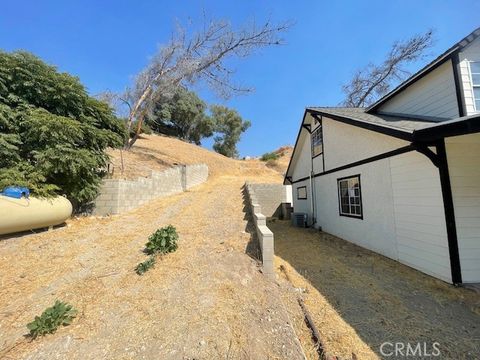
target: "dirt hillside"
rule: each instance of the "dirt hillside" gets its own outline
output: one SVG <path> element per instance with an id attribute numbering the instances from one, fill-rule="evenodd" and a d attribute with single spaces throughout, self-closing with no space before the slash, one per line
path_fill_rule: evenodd
<path id="1" fill-rule="evenodd" d="M 110 150 L 109 153 L 113 167 L 113 177 L 131 179 L 150 176 L 151 171 L 160 171 L 172 166 L 180 164 L 191 164 L 204 163 L 208 165 L 210 176 L 248 174 L 252 175 L 273 174 L 266 167 L 264 162 L 257 160 L 235 160 L 201 147 L 180 140 L 175 138 L 157 135 L 143 135 L 130 151 Z M 123 173 L 122 170 L 122 156 L 123 158 Z"/>
<path id="2" fill-rule="evenodd" d="M 278 158 L 275 160 L 269 160 L 265 162 L 266 166 L 273 169 L 279 173 L 283 176 L 286 172 L 293 152 L 293 146 L 283 146 L 272 152 L 278 155 Z"/>

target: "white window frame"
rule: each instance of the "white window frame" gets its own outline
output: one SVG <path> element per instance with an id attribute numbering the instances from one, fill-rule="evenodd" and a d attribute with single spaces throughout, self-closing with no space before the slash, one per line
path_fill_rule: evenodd
<path id="1" fill-rule="evenodd" d="M 323 133 L 322 124 L 321 124 L 311 132 L 311 150 L 312 158 L 313 158 L 322 154 L 323 154 Z"/>
<path id="2" fill-rule="evenodd" d="M 361 185 L 360 174 L 356 174 L 358 175 L 354 175 L 337 179 L 337 186 L 339 206 L 339 215 L 342 216 L 351 217 L 359 219 L 363 219 L 363 209 L 361 189 Z M 343 189 L 347 189 L 347 194 L 342 194 Z M 345 206 L 347 209 L 346 211 Z"/>
<path id="3" fill-rule="evenodd" d="M 478 101 L 480 104 L 480 97 L 477 99 L 475 96 L 475 89 L 479 89 L 477 90 L 480 91 L 480 82 L 476 84 L 474 83 L 474 79 L 473 74 L 480 76 L 480 72 L 473 72 L 472 69 L 472 63 L 478 64 L 480 67 L 480 61 L 470 61 L 469 64 L 470 76 L 472 87 L 472 94 L 474 105 L 474 107 L 476 112 L 480 112 L 480 106 L 476 106 Z"/>

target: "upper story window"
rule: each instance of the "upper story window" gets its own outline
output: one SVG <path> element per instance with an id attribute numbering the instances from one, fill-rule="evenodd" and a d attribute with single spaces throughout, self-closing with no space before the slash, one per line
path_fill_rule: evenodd
<path id="1" fill-rule="evenodd" d="M 473 91 L 474 95 L 475 107 L 476 111 L 480 111 L 480 62 L 470 62 L 470 70 L 472 79 Z"/>
<path id="2" fill-rule="evenodd" d="M 314 157 L 323 153 L 323 142 L 322 127 L 320 124 L 312 133 L 311 135 L 312 157 Z"/>
<path id="3" fill-rule="evenodd" d="M 363 213 L 361 193 L 360 175 L 356 175 L 354 176 L 337 179 L 338 191 L 339 205 L 339 209 L 340 215 L 345 216 L 353 217 L 363 219 Z"/>

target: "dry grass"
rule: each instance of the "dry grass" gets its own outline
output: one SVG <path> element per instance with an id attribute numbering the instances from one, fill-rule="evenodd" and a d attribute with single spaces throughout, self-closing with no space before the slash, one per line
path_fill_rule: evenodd
<path id="1" fill-rule="evenodd" d="M 266 166 L 273 169 L 279 173 L 283 176 L 286 172 L 292 155 L 293 153 L 293 147 L 291 146 L 283 146 L 273 152 L 279 155 L 279 158 L 275 160 L 270 160 L 266 162 Z"/>
<path id="2" fill-rule="evenodd" d="M 70 226 L 55 231 L 5 240 L 0 243 L 2 262 L 0 301 L 1 315 L 0 358 L 49 358 L 58 357 L 74 359 L 95 358 L 160 358 L 164 359 L 195 358 L 199 359 L 222 358 L 241 359 L 254 358 L 257 354 L 262 358 L 301 358 L 301 350 L 296 344 L 294 333 L 279 299 L 278 288 L 260 273 L 256 262 L 244 253 L 251 236 L 245 232 L 241 187 L 244 179 L 229 177 L 218 177 L 192 191 L 155 201 L 127 214 L 100 219 L 82 219 L 70 222 Z M 30 342 L 23 338 L 26 323 L 58 298 L 67 301 L 79 309 L 79 316 L 71 326 L 60 329 L 56 334 Z M 177 227 L 180 237 L 179 250 L 160 259 L 155 267 L 142 276 L 135 275 L 133 268 L 147 257 L 141 252 L 148 236 L 155 229 L 170 223 Z"/>
<path id="3" fill-rule="evenodd" d="M 330 235 L 311 229 L 294 228 L 287 222 L 278 221 L 268 224 L 275 235 L 276 266 L 285 266 L 295 288 L 305 289 L 302 295 L 330 352 L 347 358 L 353 352 L 361 359 L 380 358 L 379 349 L 381 342 L 390 341 L 440 343 L 442 358 L 451 359 L 475 358 L 480 352 L 480 297 L 473 291 L 454 287 L 389 259 Z"/>
<path id="4" fill-rule="evenodd" d="M 151 171 L 160 171 L 172 166 L 179 164 L 193 164 L 204 163 L 208 165 L 210 176 L 224 175 L 227 174 L 232 176 L 235 175 L 241 176 L 258 175 L 258 176 L 272 174 L 262 161 L 252 160 L 245 161 L 232 159 L 219 154 L 175 138 L 158 135 L 143 135 L 135 144 L 135 145 L 130 151 L 110 150 L 111 162 L 114 166 L 114 178 L 126 178 L 130 179 L 150 176 Z M 124 170 L 122 175 L 121 166 L 121 154 L 123 155 L 124 161 Z"/>
<path id="5" fill-rule="evenodd" d="M 246 180 L 257 182 L 282 182 L 281 174 L 258 160 L 245 161 L 233 160 L 175 139 L 157 136 L 146 136 L 125 156 L 126 166 L 124 177 L 147 176 L 151 170 L 158 170 L 174 164 L 207 163 L 211 175 L 208 182 L 185 193 L 153 201 L 131 212 L 106 218 L 80 218 L 69 221 L 67 226 L 50 232 L 14 237 L 0 241 L 0 358 L 10 359 L 39 358 L 100 359 L 213 359 L 287 359 L 319 359 L 296 298 L 301 295 L 314 318 L 329 352 L 348 358 L 353 351 L 359 359 L 377 358 L 373 335 L 379 329 L 388 329 L 397 337 L 397 324 L 403 324 L 400 330 L 413 336 L 419 331 L 406 325 L 418 325 L 414 308 L 407 308 L 395 288 L 410 283 L 413 299 L 441 314 L 449 314 L 469 306 L 479 311 L 468 292 L 458 291 L 430 278 L 411 275 L 408 268 L 400 267 L 404 282 L 397 283 L 396 267 L 376 255 L 332 239 L 320 248 L 317 232 L 304 231 L 300 235 L 280 221 L 271 226 L 284 236 L 276 235 L 276 266 L 285 265 L 292 284 L 279 275 L 276 283 L 268 281 L 259 271 L 258 263 L 246 254 L 252 243 L 242 201 L 242 186 Z M 55 334 L 30 342 L 23 337 L 27 333 L 26 324 L 56 300 L 63 299 L 81 311 L 71 326 L 62 328 Z M 155 267 L 141 277 L 135 274 L 134 267 L 146 258 L 142 250 L 147 238 L 154 230 L 168 224 L 176 226 L 180 236 L 178 251 L 161 258 Z M 433 330 L 445 337 L 447 346 L 458 340 L 458 346 L 463 349 L 479 338 L 464 331 L 472 331 L 464 317 L 464 323 L 432 322 Z M 369 272 L 386 278 L 370 285 Z M 401 323 L 406 309 L 415 315 L 412 320 Z M 417 299 L 428 298 L 428 293 L 439 294 L 428 304 Z M 118 162 L 118 153 L 113 152 L 113 161 Z M 459 308 L 452 308 L 452 302 L 459 302 Z M 362 260 L 356 257 L 357 252 L 366 257 Z"/>
<path id="6" fill-rule="evenodd" d="M 278 287 L 260 273 L 257 262 L 244 253 L 252 238 L 246 231 L 247 221 L 243 212 L 242 186 L 246 180 L 260 179 L 266 182 L 282 182 L 281 176 L 258 161 L 236 161 L 174 139 L 152 136 L 140 141 L 129 156 L 140 161 L 128 175 L 136 176 L 154 162 L 208 163 L 211 174 L 208 182 L 187 192 L 151 202 L 131 212 L 106 218 L 82 218 L 69 221 L 68 226 L 52 231 L 0 240 L 0 255 L 2 266 L 0 277 L 0 358 L 11 359 L 36 358 L 105 359 L 206 359 L 217 358 L 240 359 L 262 358 L 277 359 L 302 359 L 303 355 L 280 297 Z M 31 342 L 23 336 L 28 332 L 25 325 L 57 299 L 68 301 L 80 311 L 71 326 L 59 329 L 56 333 Z M 177 252 L 162 257 L 152 269 L 142 276 L 135 274 L 134 267 L 146 258 L 142 250 L 148 237 L 155 229 L 172 223 L 181 235 Z M 139 159 L 148 151 L 156 155 L 144 161 Z"/>

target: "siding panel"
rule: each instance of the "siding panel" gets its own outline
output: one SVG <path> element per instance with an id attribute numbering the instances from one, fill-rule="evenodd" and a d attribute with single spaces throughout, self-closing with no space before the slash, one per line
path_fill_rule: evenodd
<path id="1" fill-rule="evenodd" d="M 456 118 L 459 114 L 457 104 L 455 86 L 451 61 L 448 61 L 421 79 L 417 81 L 382 105 L 379 109 L 380 112 L 437 117 L 448 119 Z"/>
<path id="2" fill-rule="evenodd" d="M 471 80 L 469 64 L 470 61 L 480 61 L 480 41 L 477 37 L 477 39 L 467 47 L 461 52 L 459 54 L 459 69 L 461 76 L 461 82 L 464 100 L 464 104 L 466 112 L 466 115 L 470 115 L 478 113 L 480 109 L 475 110 L 474 101 L 473 89 Z"/>
<path id="3" fill-rule="evenodd" d="M 467 283 L 480 282 L 480 134 L 475 134 L 447 139 L 446 144 L 447 154 L 451 181 L 458 240 L 463 282 Z"/>
<path id="4" fill-rule="evenodd" d="M 437 168 L 432 164 L 428 158 L 421 154 L 414 152 L 390 158 L 390 167 L 391 171 L 396 232 L 399 261 L 449 282 L 451 281 L 450 265 L 443 202 L 439 177 Z"/>

